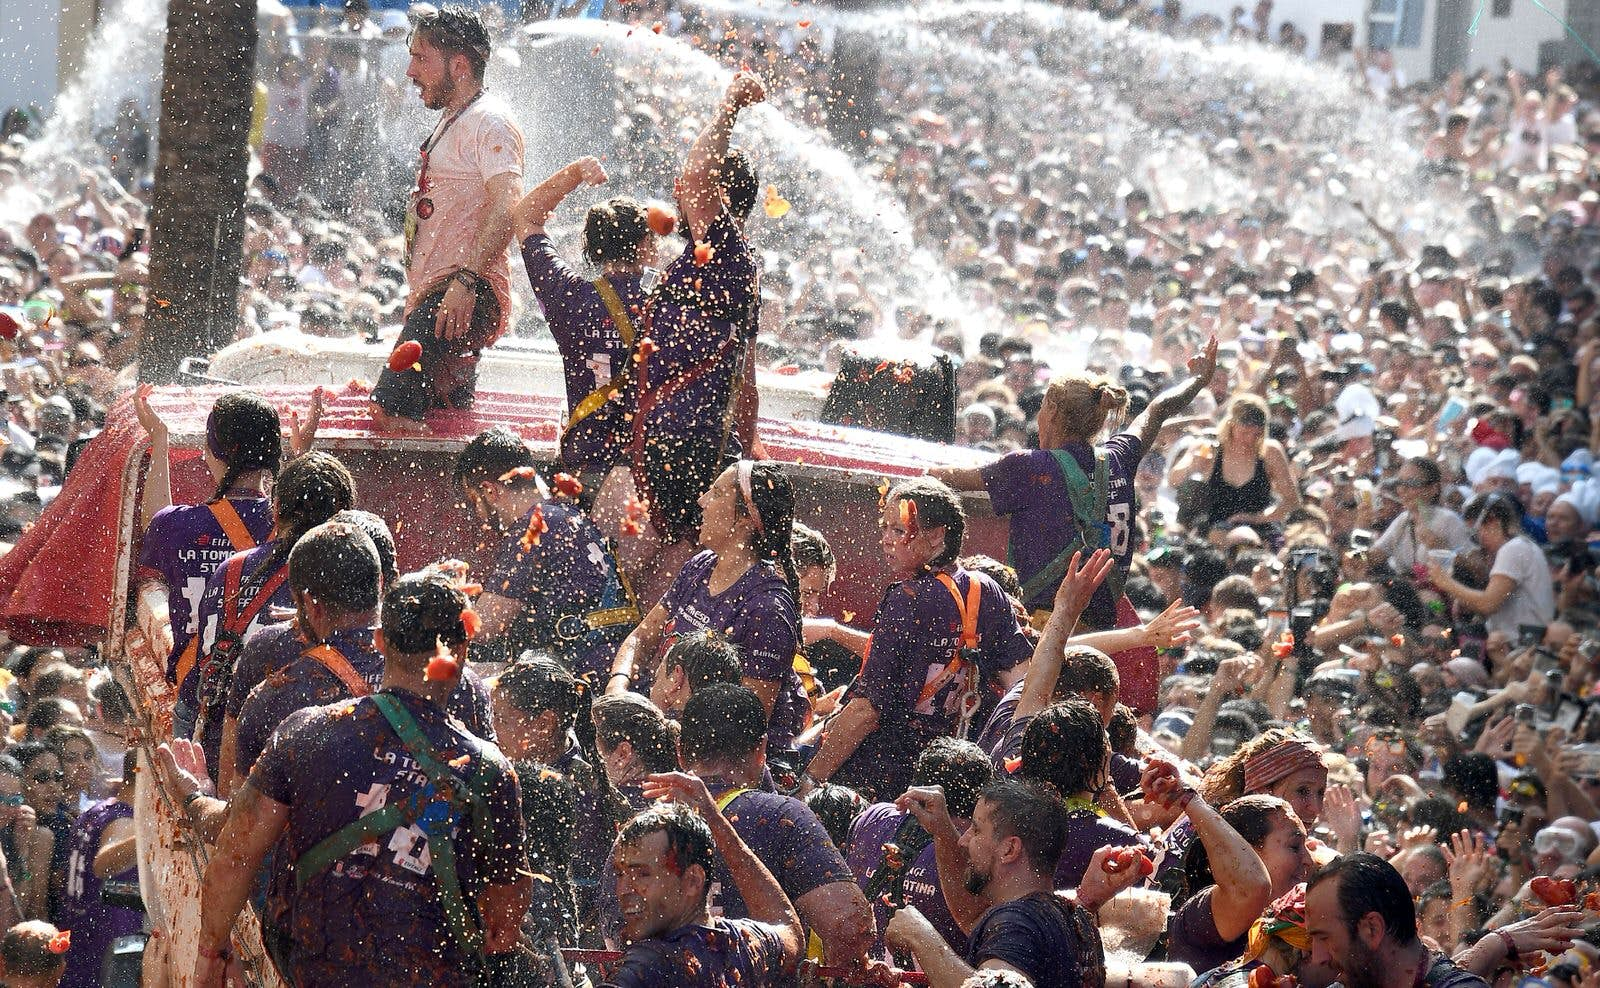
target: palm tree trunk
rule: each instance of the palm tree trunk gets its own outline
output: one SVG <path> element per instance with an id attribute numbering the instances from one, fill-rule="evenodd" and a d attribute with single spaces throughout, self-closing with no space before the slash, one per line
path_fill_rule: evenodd
<path id="1" fill-rule="evenodd" d="M 257 33 L 255 0 L 169 0 L 163 74 L 159 147 L 151 214 L 149 295 L 146 331 L 140 342 L 140 379 L 174 384 L 183 358 L 208 355 L 235 338 L 248 153 L 247 144 L 254 90 L 254 68 Z"/>

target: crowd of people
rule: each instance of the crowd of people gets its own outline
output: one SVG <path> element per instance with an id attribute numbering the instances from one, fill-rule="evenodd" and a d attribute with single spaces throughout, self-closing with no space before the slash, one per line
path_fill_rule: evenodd
<path id="1" fill-rule="evenodd" d="M 1300 179 L 1371 151 L 1303 128 L 1280 130 L 1236 76 L 1220 91 L 1186 93 L 1177 71 L 1122 99 L 1148 127 L 1181 126 L 1252 193 L 1223 204 L 1049 112 L 979 105 L 956 65 L 878 64 L 862 154 L 990 323 L 977 332 L 893 285 L 881 259 L 778 258 L 747 219 L 763 201 L 760 161 L 739 150 L 740 114 L 765 100 L 822 127 L 849 67 L 847 30 L 717 14 L 652 0 L 610 12 L 745 65 L 698 121 L 665 210 L 619 164 L 588 158 L 528 176 L 515 112 L 484 84 L 516 37 L 497 7 L 370 12 L 354 1 L 331 28 L 268 30 L 241 286 L 241 335 L 285 326 L 394 348 L 371 394 L 375 429 L 423 431 L 432 408 L 471 406 L 480 351 L 534 317 L 561 351 L 569 416 L 553 465 L 503 429 L 481 433 L 458 454 L 453 485 L 490 538 L 490 558 L 399 573 L 391 528 L 342 462 L 248 391 L 218 398 L 206 424 L 207 502 L 173 503 L 165 426 L 134 381 L 145 312 L 151 131 L 131 102 L 78 162 L 30 159 L 25 120 L 0 149 L 0 364 L 8 400 L 3 537 L 13 541 L 57 492 L 110 404 L 130 396 L 152 443 L 134 585 L 178 696 L 170 739 L 135 737 L 136 704 L 91 648 L 15 647 L 5 665 L 0 792 L 0 980 L 7 984 L 116 985 L 147 925 L 138 884 L 133 787 L 147 769 L 212 855 L 203 877 L 198 984 L 267 963 L 289 983 L 596 984 L 791 984 L 800 975 L 896 985 L 911 970 L 935 986 L 992 985 L 1463 986 L 1600 984 L 1600 574 L 1590 536 L 1599 524 L 1600 96 L 1594 66 L 1479 73 L 1408 86 L 1382 52 L 1334 66 L 1417 150 L 1406 203 L 1337 202 L 1338 216 L 1307 216 Z M 887 337 L 947 354 L 954 369 L 958 440 L 996 458 L 884 486 L 876 525 L 889 582 L 874 615 L 843 614 L 828 511 L 804 502 L 755 436 L 756 367 L 830 366 L 835 343 Z M 1306 47 L 1265 1 L 1226 24 L 1167 5 L 1109 10 L 1128 58 L 1171 57 L 1155 36 Z M 1043 71 L 1077 72 L 1036 21 L 998 14 L 974 27 L 992 47 Z M 1009 522 L 1005 563 L 967 544 L 968 491 Z M 366 171 L 347 167 L 409 127 L 424 153 Z M 624 123 L 664 155 L 678 124 L 637 113 Z M 586 184 L 614 193 L 585 212 L 561 204 Z M 265 960 L 234 929 L 253 914 Z"/>

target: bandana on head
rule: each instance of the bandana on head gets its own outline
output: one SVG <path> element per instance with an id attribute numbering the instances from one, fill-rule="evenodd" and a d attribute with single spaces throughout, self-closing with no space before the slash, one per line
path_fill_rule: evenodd
<path id="1" fill-rule="evenodd" d="M 1244 793 L 1261 793 L 1278 782 L 1303 769 L 1323 767 L 1321 748 L 1313 742 L 1300 738 L 1288 738 L 1269 748 L 1246 759 L 1244 770 Z"/>
<path id="2" fill-rule="evenodd" d="M 1270 904 L 1261 917 L 1254 922 L 1248 932 L 1247 948 L 1243 959 L 1247 962 L 1259 958 L 1271 945 L 1271 940 L 1275 938 L 1302 952 L 1310 952 L 1310 943 L 1305 914 L 1306 885 L 1302 882 Z"/>
<path id="3" fill-rule="evenodd" d="M 737 467 L 737 475 L 739 487 L 749 516 L 752 520 L 758 532 L 764 532 L 764 525 L 759 511 L 754 501 L 752 491 L 752 478 L 754 462 L 750 460 L 739 460 Z"/>

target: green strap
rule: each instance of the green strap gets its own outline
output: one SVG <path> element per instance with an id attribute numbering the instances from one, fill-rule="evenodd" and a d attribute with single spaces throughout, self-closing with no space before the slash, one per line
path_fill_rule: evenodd
<path id="1" fill-rule="evenodd" d="M 476 832 L 482 833 L 486 813 L 481 791 L 488 779 L 492 762 L 483 759 L 478 772 L 465 784 L 435 757 L 434 751 L 414 719 L 394 695 L 381 692 L 371 697 L 420 769 L 428 777 L 438 795 L 448 801 L 454 809 L 470 811 Z M 313 878 L 356 849 L 397 830 L 417 823 L 426 808 L 421 791 L 350 823 L 305 852 L 295 863 L 297 888 L 302 888 Z M 484 935 L 477 918 L 467 906 L 455 865 L 454 842 L 447 826 L 425 829 L 440 903 L 455 939 L 467 952 L 480 957 L 484 951 Z"/>
<path id="2" fill-rule="evenodd" d="M 1069 452 L 1059 449 L 1051 451 L 1066 481 L 1066 491 L 1073 510 L 1076 535 L 1062 552 L 1023 585 L 1023 600 L 1027 601 L 1054 590 L 1065 576 L 1073 555 L 1077 552 L 1109 547 L 1109 526 L 1107 519 L 1109 492 L 1109 469 L 1106 451 L 1096 448 L 1093 482 Z M 1008 545 L 1008 554 L 1014 559 L 1015 549 Z"/>

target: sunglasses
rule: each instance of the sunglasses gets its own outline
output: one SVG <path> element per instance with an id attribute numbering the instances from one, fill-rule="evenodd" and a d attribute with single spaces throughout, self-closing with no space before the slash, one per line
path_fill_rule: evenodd
<path id="1" fill-rule="evenodd" d="M 36 784 L 63 783 L 66 777 L 64 771 L 57 771 L 53 772 L 43 772 L 30 775 L 30 779 Z"/>
<path id="2" fill-rule="evenodd" d="M 1404 738 L 1397 735 L 1376 735 L 1366 740 L 1365 747 L 1366 754 L 1370 757 L 1386 750 L 1392 756 L 1400 757 L 1406 754 L 1407 747 Z"/>
<path id="3" fill-rule="evenodd" d="M 19 793 L 14 795 L 6 796 L 0 796 L 0 805 L 14 807 L 18 807 L 23 805 L 25 801 L 23 796 Z"/>

